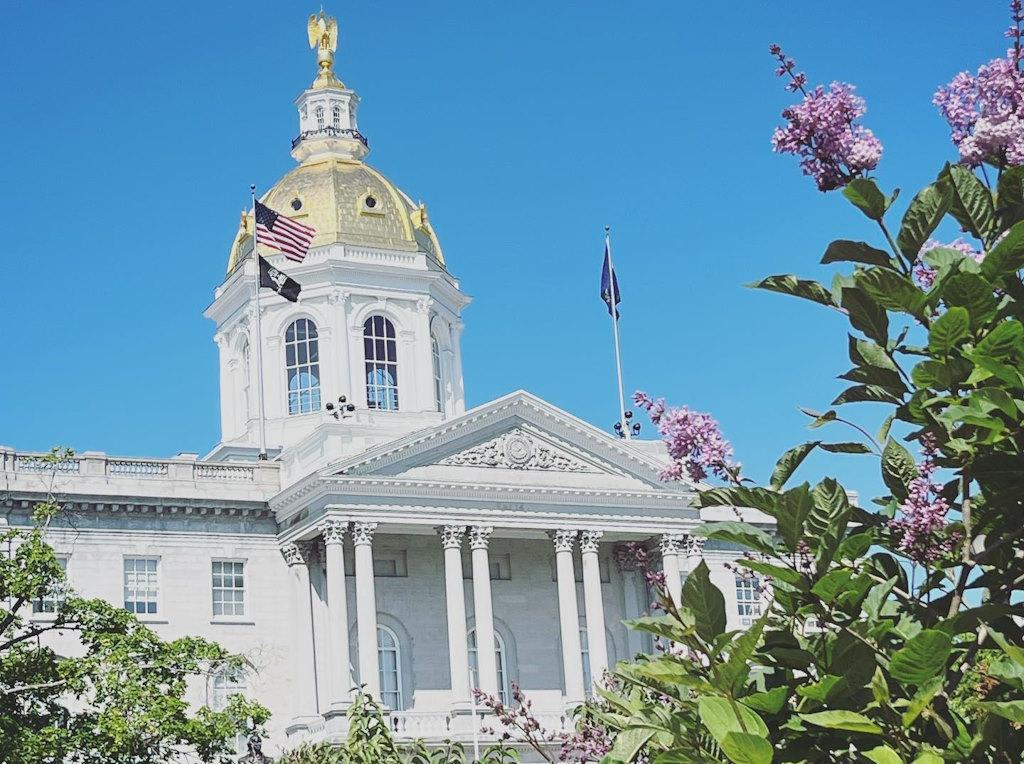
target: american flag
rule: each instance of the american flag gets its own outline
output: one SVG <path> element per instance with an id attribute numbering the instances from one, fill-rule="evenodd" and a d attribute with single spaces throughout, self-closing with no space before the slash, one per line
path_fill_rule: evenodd
<path id="1" fill-rule="evenodd" d="M 316 233 L 315 229 L 304 225 L 284 215 L 278 213 L 256 200 L 255 204 L 256 234 L 257 242 L 283 253 L 288 258 L 297 262 L 302 262 Z"/>

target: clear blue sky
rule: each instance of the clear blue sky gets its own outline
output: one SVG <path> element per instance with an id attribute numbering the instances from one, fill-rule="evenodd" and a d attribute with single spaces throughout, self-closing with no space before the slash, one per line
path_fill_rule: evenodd
<path id="1" fill-rule="evenodd" d="M 878 178 L 909 191 L 926 183 L 953 152 L 930 98 L 937 84 L 1002 52 L 1005 2 L 900 2 L 868 0 L 853 4 L 813 3 L 563 3 L 401 2 L 328 5 L 341 24 L 340 76 L 363 97 L 359 124 L 373 145 L 370 161 L 416 198 L 427 201 L 452 270 L 475 300 L 465 315 L 464 364 L 471 406 L 521 386 L 600 426 L 616 417 L 610 324 L 598 296 L 602 227 L 611 224 L 623 297 L 621 326 L 627 390 L 645 389 L 714 413 L 749 470 L 764 479 L 780 451 L 808 437 L 796 405 L 824 408 L 843 385 L 833 377 L 846 370 L 844 322 L 807 303 L 742 288 L 763 274 L 791 272 L 830 278 L 816 262 L 830 239 L 874 236 L 838 195 L 819 194 L 790 158 L 771 154 L 768 137 L 789 97 L 775 78 L 767 44 L 778 40 L 814 81 L 854 81 L 868 101 L 867 123 L 886 145 Z M 23 1 L 6 4 L 0 36 L 4 106 L 0 129 L 4 216 L 0 444 L 40 450 L 57 443 L 112 453 L 163 456 L 186 450 L 205 452 L 219 438 L 217 359 L 211 325 L 200 315 L 220 280 L 250 181 L 266 187 L 292 166 L 288 145 L 298 128 L 292 101 L 315 74 L 303 27 L 309 8 L 295 2 L 46 4 Z M 860 457 L 839 456 L 807 464 L 809 479 L 827 468 L 867 494 L 877 486 L 876 466 Z M 862 418 L 874 427 L 877 413 L 863 407 Z"/>

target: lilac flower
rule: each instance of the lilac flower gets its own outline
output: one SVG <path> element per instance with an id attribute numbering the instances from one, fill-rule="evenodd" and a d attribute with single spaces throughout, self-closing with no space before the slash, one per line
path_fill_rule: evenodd
<path id="1" fill-rule="evenodd" d="M 974 249 L 972 244 L 959 237 L 951 243 L 942 243 L 933 239 L 928 239 L 921 248 L 918 255 L 918 260 L 914 267 L 913 274 L 914 278 L 923 289 L 930 289 L 934 284 L 937 273 L 935 269 L 924 262 L 924 255 L 937 248 L 946 248 L 958 251 L 970 257 L 980 263 L 984 258 L 984 252 Z"/>
<path id="2" fill-rule="evenodd" d="M 870 130 L 855 122 L 866 112 L 865 100 L 855 95 L 853 85 L 833 81 L 827 92 L 821 85 L 809 91 L 806 87 L 806 74 L 794 71 L 796 63 L 784 54 L 778 45 L 771 45 L 769 51 L 781 62 L 775 74 L 789 77 L 788 90 L 803 93 L 803 102 L 783 110 L 782 115 L 788 125 L 776 128 L 772 138 L 773 151 L 797 155 L 804 174 L 813 177 L 819 189 L 825 191 L 836 189 L 876 167 L 881 157 L 882 145 Z"/>
<path id="3" fill-rule="evenodd" d="M 641 391 L 634 394 L 634 403 L 647 411 L 651 421 L 658 429 L 667 447 L 671 463 L 661 471 L 661 478 L 666 481 L 679 480 L 686 476 L 695 481 L 704 480 L 709 472 L 723 479 L 730 479 L 739 471 L 739 465 L 730 460 L 733 454 L 732 448 L 722 435 L 717 422 L 708 414 L 691 411 L 688 407 L 667 408 L 663 399 L 654 400 Z"/>
<path id="4" fill-rule="evenodd" d="M 926 434 L 921 438 L 922 452 L 925 458 L 918 466 L 918 476 L 911 482 L 908 497 L 901 506 L 902 517 L 891 519 L 888 524 L 898 541 L 898 548 L 914 561 L 923 564 L 929 564 L 951 551 L 958 539 L 957 534 L 946 532 L 946 515 L 949 509 L 949 503 L 939 495 L 941 486 L 934 482 L 932 477 L 937 468 L 935 461 L 938 451 L 934 437 Z"/>

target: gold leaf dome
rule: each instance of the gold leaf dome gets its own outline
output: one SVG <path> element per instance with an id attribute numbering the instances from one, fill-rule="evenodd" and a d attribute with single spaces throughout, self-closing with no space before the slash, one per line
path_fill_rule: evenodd
<path id="1" fill-rule="evenodd" d="M 409 197 L 375 169 L 361 161 L 328 156 L 318 160 L 304 162 L 289 172 L 261 197 L 261 201 L 274 210 L 317 230 L 311 246 L 316 247 L 339 243 L 411 252 L 424 252 L 433 266 L 445 269 L 445 263 L 440 245 L 423 205 L 416 205 Z M 231 250 L 228 266 L 229 274 L 251 250 L 252 213 L 244 213 Z"/>

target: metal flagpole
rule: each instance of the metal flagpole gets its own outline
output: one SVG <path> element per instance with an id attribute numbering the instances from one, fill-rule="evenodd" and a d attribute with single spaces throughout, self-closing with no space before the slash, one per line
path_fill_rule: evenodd
<path id="1" fill-rule="evenodd" d="M 260 307 L 260 268 L 257 241 L 255 183 L 250 186 L 252 200 L 253 220 L 253 237 L 252 256 L 254 268 L 255 290 L 255 320 L 256 363 L 258 379 L 258 394 L 259 398 L 258 417 L 259 439 L 259 460 L 267 460 L 265 421 L 264 390 L 263 378 L 261 318 Z"/>
<path id="2" fill-rule="evenodd" d="M 618 296 L 617 280 L 612 259 L 610 239 L 610 226 L 605 226 L 606 238 L 606 252 L 608 260 L 609 274 L 609 301 L 611 305 L 611 316 L 613 327 L 613 333 L 618 387 L 619 409 L 618 420 L 624 438 L 630 441 L 631 435 L 628 422 L 625 417 L 624 395 L 618 325 L 618 314 L 616 297 Z"/>

